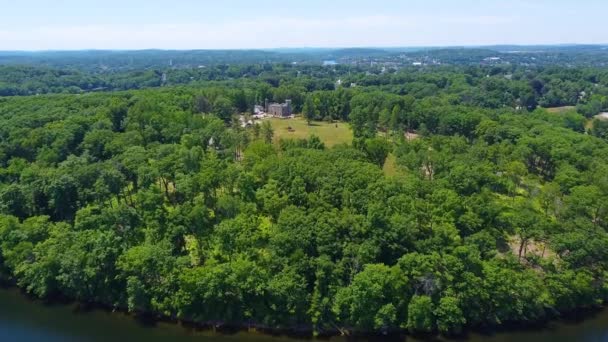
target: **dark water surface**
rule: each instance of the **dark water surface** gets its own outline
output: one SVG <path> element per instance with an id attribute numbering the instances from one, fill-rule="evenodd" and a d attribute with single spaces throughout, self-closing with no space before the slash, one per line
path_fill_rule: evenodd
<path id="1" fill-rule="evenodd" d="M 14 288 L 8 289 L 0 287 L 0 341 L 111 341 L 115 342 L 124 341 L 207 341 L 283 342 L 297 342 L 301 340 L 285 337 L 276 337 L 254 333 L 241 332 L 233 334 L 215 334 L 209 331 L 199 331 L 176 324 L 163 322 L 153 323 L 146 323 L 124 314 L 95 309 L 86 310 L 75 304 L 47 304 L 27 298 Z M 560 321 L 551 323 L 541 329 L 503 332 L 486 335 L 475 333 L 461 339 L 447 341 L 478 342 L 484 341 L 495 342 L 513 341 L 520 342 L 562 342 L 570 341 L 593 342 L 608 341 L 608 309 L 575 321 Z M 390 339 L 404 341 L 420 341 L 411 337 Z M 337 337 L 324 341 L 345 342 L 346 339 Z M 381 337 L 374 340 L 383 340 Z"/>

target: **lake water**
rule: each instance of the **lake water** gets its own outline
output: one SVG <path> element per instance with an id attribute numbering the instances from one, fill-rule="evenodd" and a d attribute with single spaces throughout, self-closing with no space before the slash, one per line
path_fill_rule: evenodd
<path id="1" fill-rule="evenodd" d="M 176 324 L 168 323 L 145 323 L 124 314 L 95 309 L 87 310 L 73 304 L 46 304 L 26 298 L 18 290 L 0 288 L 0 341 L 51 341 L 170 341 L 207 341 L 288 342 L 296 342 L 300 340 L 284 337 L 275 337 L 261 334 L 241 332 L 234 334 L 217 334 L 207 331 L 199 331 Z M 471 334 L 466 338 L 455 340 L 465 342 L 479 342 L 483 341 L 496 342 L 514 341 L 519 342 L 564 342 L 568 341 L 593 342 L 608 341 L 608 309 L 577 322 L 568 322 L 562 321 L 551 323 L 545 328 L 534 330 L 496 333 L 491 335 Z M 420 341 L 410 337 L 392 339 L 402 341 Z M 337 337 L 328 340 L 332 342 L 346 342 L 344 338 Z"/>

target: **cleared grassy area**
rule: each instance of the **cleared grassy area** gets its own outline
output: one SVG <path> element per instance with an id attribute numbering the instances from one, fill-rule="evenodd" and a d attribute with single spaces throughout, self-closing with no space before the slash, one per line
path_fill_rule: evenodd
<path id="1" fill-rule="evenodd" d="M 544 108 L 550 113 L 562 113 L 573 110 L 577 110 L 575 106 L 564 106 L 562 107 L 558 107 Z"/>
<path id="2" fill-rule="evenodd" d="M 387 176 L 395 176 L 401 173 L 403 171 L 398 168 L 396 157 L 393 153 L 389 153 L 385 162 L 383 169 L 384 174 Z"/>
<path id="3" fill-rule="evenodd" d="M 608 121 L 608 112 L 604 112 L 586 120 L 585 129 L 590 130 L 593 128 L 593 124 L 596 119 L 602 121 Z"/>
<path id="4" fill-rule="evenodd" d="M 274 129 L 274 139 L 275 143 L 282 139 L 307 139 L 313 134 L 319 137 L 326 147 L 330 147 L 344 143 L 351 144 L 353 139 L 353 133 L 348 123 L 340 123 L 314 122 L 309 126 L 305 120 L 299 117 L 291 119 L 285 119 L 273 118 L 269 119 Z M 383 169 L 386 176 L 396 176 L 403 172 L 397 165 L 396 156 L 390 152 L 385 162 Z M 291 126 L 291 130 L 287 129 Z"/>
<path id="5" fill-rule="evenodd" d="M 274 129 L 274 141 L 277 142 L 281 139 L 307 139 L 313 134 L 319 137 L 326 147 L 330 147 L 344 143 L 351 144 L 353 139 L 353 133 L 348 123 L 342 123 L 312 122 L 310 126 L 302 118 L 287 119 L 273 118 L 266 120 L 270 120 Z M 287 129 L 291 126 L 291 130 Z"/>

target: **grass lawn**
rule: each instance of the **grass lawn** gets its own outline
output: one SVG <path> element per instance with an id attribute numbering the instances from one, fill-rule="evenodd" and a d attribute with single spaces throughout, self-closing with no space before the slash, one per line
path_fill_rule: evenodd
<path id="1" fill-rule="evenodd" d="M 330 147 L 344 143 L 351 144 L 353 139 L 353 133 L 348 123 L 338 122 L 336 128 L 336 123 L 319 122 L 315 121 L 309 126 L 305 120 L 301 118 L 288 119 L 270 118 L 274 131 L 274 141 L 277 142 L 281 139 L 304 139 L 308 138 L 313 134 L 319 137 L 326 147 Z M 391 152 L 388 156 L 383 168 L 385 175 L 390 176 L 395 176 L 402 173 L 396 163 L 396 157 Z M 291 132 L 288 130 L 288 126 L 292 128 Z"/>
<path id="2" fill-rule="evenodd" d="M 326 147 L 330 147 L 344 143 L 351 144 L 353 139 L 353 133 L 348 123 L 339 122 L 341 123 L 312 122 L 310 126 L 301 118 L 286 119 L 274 118 L 269 119 L 274 129 L 274 139 L 276 143 L 281 139 L 304 139 L 308 138 L 313 134 L 319 137 Z M 288 129 L 289 126 L 293 129 L 290 133 Z"/>

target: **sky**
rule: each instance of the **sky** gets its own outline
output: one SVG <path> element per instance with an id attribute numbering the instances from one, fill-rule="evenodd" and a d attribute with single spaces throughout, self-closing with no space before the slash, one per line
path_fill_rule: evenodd
<path id="1" fill-rule="evenodd" d="M 608 0 L 319 0 L 102 0 L 0 0 L 0 50 L 67 50 L 90 49 L 234 49 L 304 47 L 397 47 L 420 46 L 472 46 L 506 44 L 608 44 L 608 28 L 604 17 L 608 12 Z"/>

